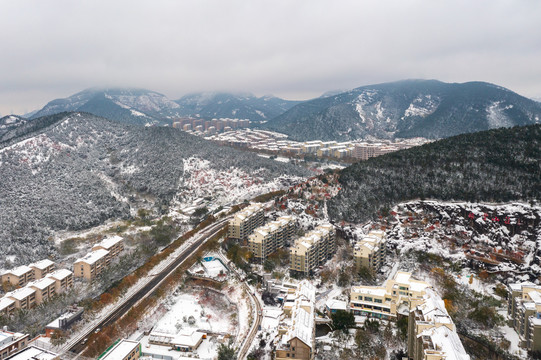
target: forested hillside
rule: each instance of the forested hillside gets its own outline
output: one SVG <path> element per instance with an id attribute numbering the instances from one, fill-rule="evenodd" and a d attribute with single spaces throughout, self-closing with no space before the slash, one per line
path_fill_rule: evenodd
<path id="1" fill-rule="evenodd" d="M 177 193 L 187 189 L 185 182 L 188 176 L 193 177 L 193 172 L 185 168 L 185 160 L 189 158 L 205 159 L 212 170 L 224 173 L 232 169 L 243 174 L 257 174 L 257 182 L 273 181 L 279 175 L 307 175 L 307 171 L 294 166 L 263 158 L 253 154 L 219 146 L 175 129 L 166 127 L 141 127 L 124 125 L 85 113 L 62 113 L 34 120 L 19 128 L 11 141 L 0 143 L 0 176 L 2 180 L 0 188 L 0 246 L 7 259 L 22 263 L 28 263 L 46 255 L 51 249 L 51 243 L 47 240 L 55 230 L 79 230 L 100 224 L 109 219 L 129 217 L 140 203 L 159 212 L 165 211 Z M 193 192 L 200 183 L 190 184 L 189 191 Z"/>
<path id="2" fill-rule="evenodd" d="M 337 197 L 333 198 L 328 205 L 331 218 L 355 222 L 363 221 L 373 216 L 379 211 L 384 212 L 397 203 L 414 199 L 458 200 L 476 202 L 506 202 L 516 200 L 541 200 L 541 124 L 507 129 L 497 129 L 477 133 L 460 135 L 415 148 L 400 151 L 357 163 L 343 170 L 339 178 L 342 188 Z"/>

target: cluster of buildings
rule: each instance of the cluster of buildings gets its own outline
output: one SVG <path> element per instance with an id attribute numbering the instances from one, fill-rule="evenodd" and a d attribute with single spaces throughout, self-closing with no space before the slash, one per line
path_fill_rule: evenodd
<path id="1" fill-rule="evenodd" d="M 83 278 L 90 281 L 94 280 L 98 276 L 106 269 L 114 258 L 118 256 L 120 252 L 124 249 L 123 240 L 121 236 L 115 236 L 106 238 L 99 243 L 93 246 L 91 252 L 85 256 L 75 261 L 73 266 L 74 272 L 74 277 Z"/>
<path id="2" fill-rule="evenodd" d="M 528 282 L 509 284 L 508 308 L 508 312 L 510 320 L 510 326 L 514 328 L 518 334 L 521 340 L 521 346 L 530 351 L 541 351 L 541 286 Z"/>
<path id="3" fill-rule="evenodd" d="M 29 341 L 29 335 L 15 332 L 11 332 L 7 330 L 7 327 L 4 327 L 0 332 L 0 360 L 6 359 L 12 354 L 17 352 L 26 347 Z"/>
<path id="4" fill-rule="evenodd" d="M 255 262 L 263 263 L 269 255 L 282 248 L 288 247 L 293 239 L 296 227 L 295 221 L 292 216 L 283 216 L 274 221 L 264 224 L 264 210 L 261 204 L 252 204 L 236 214 L 229 222 L 228 236 L 239 241 L 247 240 L 248 248 L 252 253 Z M 290 255 L 290 272 L 307 275 L 311 273 L 333 256 L 336 251 L 334 227 L 330 224 L 324 224 L 295 240 L 293 244 L 289 249 Z"/>
<path id="5" fill-rule="evenodd" d="M 50 299 L 56 294 L 65 291 L 73 286 L 73 273 L 66 269 L 55 270 L 56 266 L 53 261 L 46 259 L 26 266 L 24 265 L 4 272 L 1 277 L 3 284 L 15 289 L 6 293 L 0 300 L 0 316 L 10 316 L 17 309 L 30 309 Z"/>
<path id="6" fill-rule="evenodd" d="M 254 129 L 244 129 L 227 131 L 218 134 L 214 132 L 200 132 L 195 135 L 203 135 L 208 140 L 214 141 L 222 145 L 234 146 L 244 148 L 248 148 L 267 153 L 301 156 L 307 155 L 322 158 L 331 158 L 338 159 L 351 158 L 360 160 L 364 160 L 391 152 L 424 144 L 429 141 L 423 138 L 408 139 L 397 141 L 379 140 L 375 142 L 349 141 L 348 142 L 324 141 L 318 140 L 303 142 L 292 141 L 287 139 L 287 135 L 270 131 Z"/>
<path id="7" fill-rule="evenodd" d="M 247 119 L 238 119 L 224 118 L 207 120 L 196 118 L 182 118 L 173 122 L 172 126 L 181 130 L 193 133 L 196 135 L 211 135 L 222 132 L 227 132 L 238 129 L 243 129 L 249 127 L 251 122 Z"/>
<path id="8" fill-rule="evenodd" d="M 283 312 L 278 327 L 278 333 L 274 341 L 274 359 L 278 360 L 299 359 L 310 360 L 314 359 L 315 353 L 315 287 L 307 281 L 303 281 L 296 287 L 290 289 L 284 299 L 283 306 Z"/>

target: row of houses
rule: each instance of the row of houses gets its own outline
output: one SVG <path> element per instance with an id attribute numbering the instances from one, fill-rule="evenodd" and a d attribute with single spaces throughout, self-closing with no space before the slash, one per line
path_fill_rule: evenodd
<path id="1" fill-rule="evenodd" d="M 28 282 L 20 280 L 26 279 L 30 276 L 28 272 L 23 273 L 17 271 L 17 269 L 7 271 L 2 277 L 6 276 L 6 281 L 13 285 L 12 281 L 18 284 L 23 283 L 24 286 L 8 292 L 0 299 L 0 316 L 11 316 L 16 309 L 31 309 L 33 307 L 49 300 L 57 294 L 67 290 L 73 286 L 73 273 L 66 269 L 54 270 L 55 266 L 54 262 L 47 260 L 39 262 L 44 265 L 41 271 L 32 272 L 31 278 L 36 278 Z M 33 269 L 34 264 L 27 267 Z M 19 280 L 14 276 L 19 276 Z"/>

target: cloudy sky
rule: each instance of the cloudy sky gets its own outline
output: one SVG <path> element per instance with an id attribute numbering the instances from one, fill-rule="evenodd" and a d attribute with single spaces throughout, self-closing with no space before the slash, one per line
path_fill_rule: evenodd
<path id="1" fill-rule="evenodd" d="M 409 78 L 429 78 L 452 82 L 479 80 L 495 83 L 530 97 L 541 97 L 541 1 L 458 0 L 448 1 L 392 1 L 246 0 L 142 1 L 126 0 L 48 1 L 0 0 L 0 115 L 20 114 L 40 108 L 50 100 L 71 95 L 86 88 L 97 86 L 139 87 L 158 91 L 173 99 L 194 91 L 217 91 L 251 92 L 259 95 L 272 94 L 289 99 L 307 99 L 335 89 L 348 89 L 369 84 Z"/>

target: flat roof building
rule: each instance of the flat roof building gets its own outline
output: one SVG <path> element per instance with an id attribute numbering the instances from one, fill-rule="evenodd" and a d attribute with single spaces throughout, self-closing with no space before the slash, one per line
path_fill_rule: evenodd
<path id="1" fill-rule="evenodd" d="M 8 360 L 59 360 L 60 356 L 57 354 L 48 350 L 43 349 L 33 345 L 30 345 L 19 352 L 5 359 Z"/>
<path id="2" fill-rule="evenodd" d="M 119 341 L 98 358 L 100 360 L 136 360 L 140 358 L 141 352 L 141 346 L 139 342 L 130 340 L 123 339 Z"/>
<path id="3" fill-rule="evenodd" d="M 11 355 L 17 352 L 22 349 L 28 344 L 29 336 L 28 334 L 6 331 L 8 330 L 4 328 L 3 330 L 0 330 L 0 360 L 6 359 Z"/>

